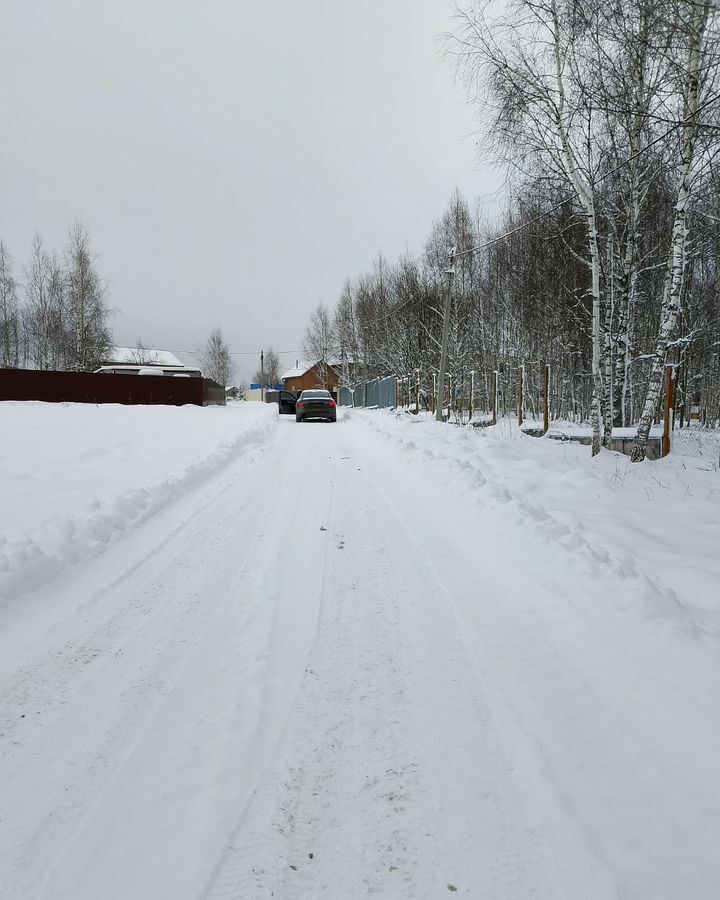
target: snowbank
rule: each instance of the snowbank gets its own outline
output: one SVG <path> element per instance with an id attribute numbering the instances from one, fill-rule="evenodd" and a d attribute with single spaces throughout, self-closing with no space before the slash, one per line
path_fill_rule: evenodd
<path id="1" fill-rule="evenodd" d="M 496 427 L 479 429 L 439 424 L 428 417 L 367 413 L 362 418 L 369 426 L 419 459 L 434 461 L 476 495 L 486 508 L 507 509 L 515 519 L 571 553 L 581 554 L 621 578 L 642 579 L 665 612 L 676 616 L 694 632 L 720 635 L 720 468 L 711 436 L 704 435 L 702 456 L 693 444 L 686 448 L 681 440 L 675 443 L 675 452 L 665 459 L 635 465 L 624 455 L 606 450 L 593 460 L 586 446 L 530 437 L 522 433 L 511 420 L 502 420 Z"/>
<path id="2" fill-rule="evenodd" d="M 100 553 L 131 525 L 144 520 L 217 470 L 248 446 L 261 442 L 276 422 L 276 408 L 252 404 L 212 407 L 135 406 L 4 402 L 0 409 L 0 604 L 48 582 L 69 565 Z"/>

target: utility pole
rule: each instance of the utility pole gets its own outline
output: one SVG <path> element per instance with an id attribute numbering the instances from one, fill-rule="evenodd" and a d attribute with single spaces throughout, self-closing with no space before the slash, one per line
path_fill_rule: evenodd
<path id="1" fill-rule="evenodd" d="M 264 352 L 262 349 L 261 352 L 261 402 L 264 402 Z"/>
<path id="2" fill-rule="evenodd" d="M 449 263 L 446 272 L 448 276 L 447 292 L 445 305 L 440 364 L 438 379 L 436 410 L 436 421 L 443 422 L 443 406 L 447 359 L 452 291 L 455 268 L 454 263 L 456 250 L 453 246 L 449 252 Z"/>
<path id="3" fill-rule="evenodd" d="M 349 377 L 344 340 L 341 343 L 341 378 L 342 386 L 349 388 Z"/>

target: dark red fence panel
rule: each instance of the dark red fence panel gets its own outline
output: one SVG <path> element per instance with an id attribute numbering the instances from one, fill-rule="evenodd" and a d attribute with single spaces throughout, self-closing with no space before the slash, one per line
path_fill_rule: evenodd
<path id="1" fill-rule="evenodd" d="M 0 400 L 30 400 L 52 402 L 114 403 L 129 405 L 145 404 L 172 405 L 192 404 L 201 406 L 226 404 L 224 388 L 209 379 L 203 379 L 194 377 L 100 374 L 12 369 L 0 369 Z"/>
<path id="2" fill-rule="evenodd" d="M 226 399 L 225 388 L 214 381 L 210 379 L 202 379 L 203 387 L 203 405 L 225 405 Z"/>

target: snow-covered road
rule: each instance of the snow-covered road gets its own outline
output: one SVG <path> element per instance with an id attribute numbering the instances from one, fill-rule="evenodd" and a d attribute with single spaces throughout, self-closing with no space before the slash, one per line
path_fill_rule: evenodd
<path id="1" fill-rule="evenodd" d="M 269 409 L 265 420 L 217 471 L 179 493 L 95 558 L 82 560 L 4 611 L 0 633 L 0 897 L 62 900 L 260 900 L 264 898 L 437 898 L 455 893 L 476 899 L 709 900 L 720 894 L 720 661 L 715 633 L 703 637 L 667 612 L 668 597 L 640 571 L 630 573 L 568 540 L 561 522 L 503 506 L 462 452 L 449 464 L 419 435 L 410 445 L 378 427 L 372 413 L 346 415 L 334 426 L 274 418 Z"/>

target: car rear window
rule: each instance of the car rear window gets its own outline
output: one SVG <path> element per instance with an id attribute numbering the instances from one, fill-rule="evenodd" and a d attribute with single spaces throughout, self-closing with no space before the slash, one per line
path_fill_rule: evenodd
<path id="1" fill-rule="evenodd" d="M 326 399 L 331 397 L 330 393 L 325 390 L 312 390 L 308 391 L 302 391 L 301 397 L 305 399 Z"/>

